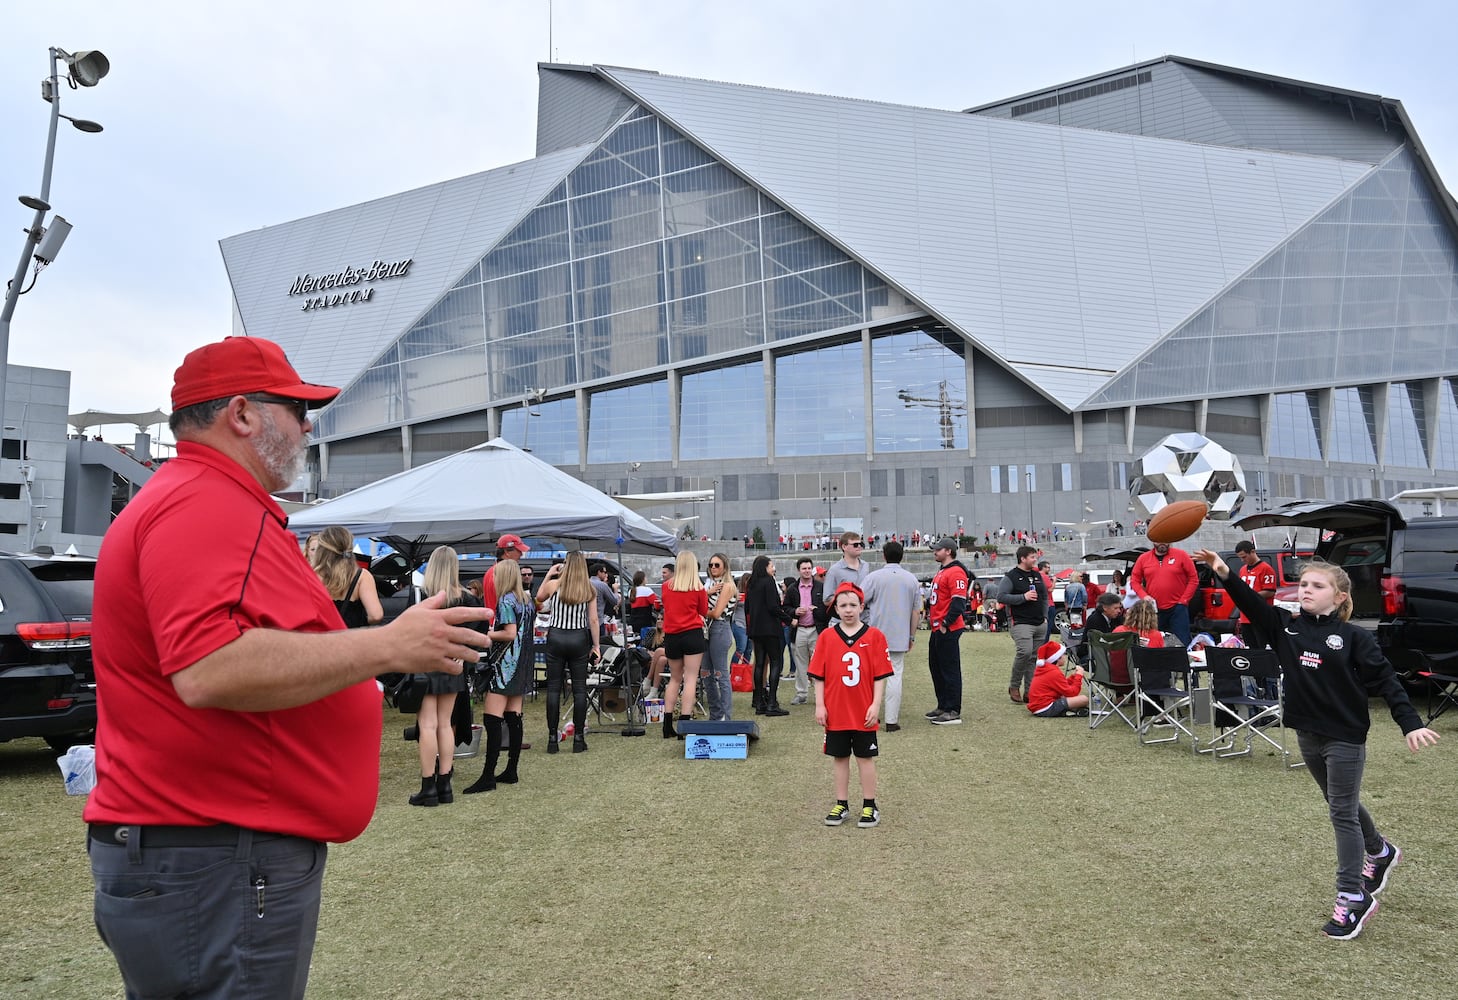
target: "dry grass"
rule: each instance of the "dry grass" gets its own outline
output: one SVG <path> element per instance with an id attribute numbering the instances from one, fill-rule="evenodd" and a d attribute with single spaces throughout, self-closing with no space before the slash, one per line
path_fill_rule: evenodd
<path id="1" fill-rule="evenodd" d="M 909 657 L 903 732 L 882 738 L 880 829 L 824 828 L 832 781 L 810 711 L 768 721 L 747 762 L 684 762 L 680 743 L 594 733 L 588 754 L 545 756 L 541 702 L 527 704 L 528 740 L 520 785 L 427 811 L 404 804 L 414 784 L 414 746 L 397 738 L 406 721 L 387 713 L 379 812 L 361 839 L 332 849 L 310 997 L 974 997 L 1436 997 L 1453 995 L 1448 943 L 1458 922 L 1458 882 L 1451 864 L 1455 808 L 1453 744 L 1410 756 L 1385 712 L 1375 718 L 1365 798 L 1380 824 L 1408 853 L 1377 916 L 1357 943 L 1329 943 L 1316 933 L 1332 894 L 1334 855 L 1323 804 L 1305 772 L 1282 773 L 1274 757 L 1215 762 L 1172 747 L 1138 748 L 1128 729 L 1089 731 L 1084 720 L 1035 720 L 1003 694 L 1011 647 L 1006 637 L 976 634 L 964 641 L 967 725 L 938 729 L 920 721 L 931 692 L 921 647 Z M 120 997 L 114 967 L 92 927 L 79 801 L 61 795 L 59 774 L 41 743 L 0 745 L 0 866 L 12 899 L 0 935 L 7 997 Z M 458 787 L 479 774 L 480 760 L 462 760 Z"/>

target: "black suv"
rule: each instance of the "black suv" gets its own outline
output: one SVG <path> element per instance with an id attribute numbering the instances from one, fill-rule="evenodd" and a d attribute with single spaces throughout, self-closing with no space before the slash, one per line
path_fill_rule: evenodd
<path id="1" fill-rule="evenodd" d="M 22 737 L 42 737 L 57 751 L 92 739 L 97 719 L 91 648 L 91 617 L 95 560 L 87 557 L 29 553 L 0 553 L 0 742 Z"/>
<path id="2" fill-rule="evenodd" d="M 1410 676 L 1427 669 L 1450 674 L 1458 667 L 1458 517 L 1424 517 L 1409 521 L 1392 505 L 1378 498 L 1340 502 L 1302 501 L 1241 519 L 1236 526 L 1248 530 L 1267 527 L 1312 528 L 1318 533 L 1316 557 L 1343 567 L 1353 584 L 1353 621 L 1375 631 L 1380 647 L 1398 672 Z"/>

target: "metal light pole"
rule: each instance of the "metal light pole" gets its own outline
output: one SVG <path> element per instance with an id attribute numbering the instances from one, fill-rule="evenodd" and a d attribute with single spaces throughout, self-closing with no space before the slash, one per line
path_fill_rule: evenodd
<path id="1" fill-rule="evenodd" d="M 714 492 L 713 503 L 713 536 L 716 541 L 719 537 L 719 531 L 717 517 L 717 499 L 720 482 L 718 479 L 713 479 Z"/>
<path id="2" fill-rule="evenodd" d="M 1029 532 L 1035 534 L 1036 530 L 1033 519 L 1033 503 L 1032 499 L 1033 483 L 1033 473 L 1029 471 L 1025 473 L 1026 488 L 1027 486 Z"/>
<path id="3" fill-rule="evenodd" d="M 3 424 L 8 372 L 8 350 L 11 322 L 31 257 L 37 260 L 37 269 L 53 261 L 71 228 L 64 219 L 57 216 L 49 233 L 45 227 L 46 215 L 50 210 L 49 197 L 59 119 L 65 118 L 81 131 L 94 133 L 102 131 L 102 126 L 94 122 L 61 114 L 58 61 L 63 58 L 67 65 L 67 82 L 73 86 L 95 86 L 109 71 L 109 60 L 99 51 L 79 51 L 73 54 L 52 46 L 49 50 L 51 75 L 42 82 L 42 96 L 51 106 L 48 137 L 39 196 L 20 196 L 20 202 L 35 212 L 30 229 L 26 230 L 26 236 L 14 276 L 7 288 L 3 307 L 0 311 L 0 424 Z"/>
<path id="4" fill-rule="evenodd" d="M 824 486 L 822 491 L 827 503 L 827 525 L 826 534 L 833 537 L 833 505 L 838 498 L 834 495 L 838 492 L 838 487 L 832 486 Z"/>

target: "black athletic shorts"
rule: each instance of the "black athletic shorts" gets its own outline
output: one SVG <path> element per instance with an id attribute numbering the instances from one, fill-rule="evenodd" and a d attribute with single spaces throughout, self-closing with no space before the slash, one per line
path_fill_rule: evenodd
<path id="1" fill-rule="evenodd" d="M 837 758 L 848 757 L 853 754 L 859 758 L 870 758 L 878 756 L 878 731 L 852 730 L 826 730 L 823 749 L 824 754 Z"/>
<path id="2" fill-rule="evenodd" d="M 669 634 L 665 636 L 664 647 L 665 655 L 670 659 L 683 659 L 686 655 L 702 654 L 707 651 L 707 640 L 701 628 L 688 631 Z"/>

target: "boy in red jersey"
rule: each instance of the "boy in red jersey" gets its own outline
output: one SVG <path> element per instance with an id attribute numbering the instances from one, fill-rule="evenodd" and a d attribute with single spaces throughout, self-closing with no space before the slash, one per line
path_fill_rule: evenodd
<path id="1" fill-rule="evenodd" d="M 833 758 L 836 804 L 825 820 L 827 826 L 841 826 L 849 813 L 848 796 L 851 753 L 859 759 L 858 772 L 863 804 L 857 825 L 866 829 L 879 824 L 879 812 L 875 801 L 877 777 L 874 759 L 878 754 L 876 736 L 886 681 L 894 673 L 885 637 L 879 630 L 863 623 L 860 618 L 865 596 L 859 587 L 847 580 L 838 586 L 832 599 L 837 620 L 834 626 L 823 631 L 816 644 L 808 672 L 814 686 L 817 721 L 826 728 L 823 752 Z"/>

